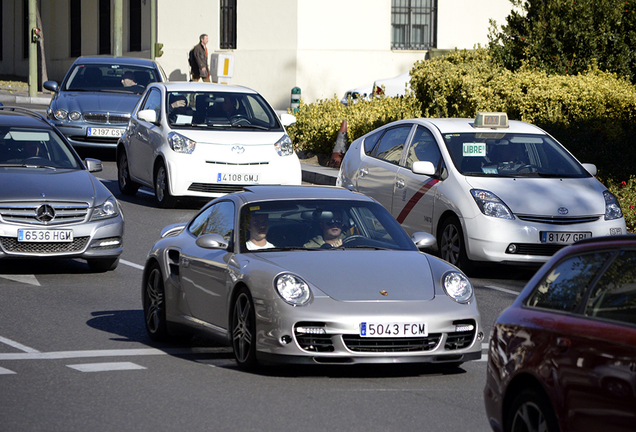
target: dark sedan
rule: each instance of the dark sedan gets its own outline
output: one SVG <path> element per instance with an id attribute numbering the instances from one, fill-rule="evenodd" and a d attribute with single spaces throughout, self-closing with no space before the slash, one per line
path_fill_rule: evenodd
<path id="1" fill-rule="evenodd" d="M 563 249 L 537 272 L 510 308 L 503 312 L 494 325 L 489 346 L 487 381 L 484 394 L 487 414 L 493 431 L 632 431 L 636 422 L 636 235 L 587 239 Z"/>
<path id="2" fill-rule="evenodd" d="M 47 81 L 43 84 L 44 88 L 55 93 L 47 110 L 48 118 L 68 139 L 74 147 L 115 147 L 119 138 L 123 133 L 128 123 L 131 113 L 147 85 L 152 82 L 164 82 L 168 79 L 159 64 L 149 59 L 114 57 L 80 57 L 73 64 L 60 85 L 55 81 Z"/>

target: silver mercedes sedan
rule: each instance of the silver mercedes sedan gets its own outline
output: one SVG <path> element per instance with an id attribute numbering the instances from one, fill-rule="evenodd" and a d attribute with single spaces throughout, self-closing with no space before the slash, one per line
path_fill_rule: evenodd
<path id="1" fill-rule="evenodd" d="M 341 188 L 309 186 L 249 186 L 243 191 L 230 194 L 210 202 L 188 223 L 170 225 L 162 230 L 161 239 L 150 250 L 143 273 L 142 298 L 146 328 L 151 340 L 163 340 L 181 333 L 203 332 L 232 346 L 237 364 L 244 368 L 276 363 L 322 364 L 391 363 L 447 363 L 453 365 L 481 358 L 481 342 L 484 336 L 472 284 L 461 271 L 444 261 L 417 250 L 432 246 L 435 240 L 430 234 L 416 233 L 410 238 L 388 211 L 373 199 Z"/>

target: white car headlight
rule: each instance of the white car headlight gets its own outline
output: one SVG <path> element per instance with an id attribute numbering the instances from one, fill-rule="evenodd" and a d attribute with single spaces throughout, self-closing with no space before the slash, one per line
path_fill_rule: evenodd
<path id="1" fill-rule="evenodd" d="M 494 194 L 488 191 L 479 189 L 472 189 L 471 193 L 476 203 L 484 215 L 493 217 L 513 220 L 515 217 L 505 203 Z"/>
<path id="2" fill-rule="evenodd" d="M 293 274 L 288 273 L 284 273 L 277 276 L 274 281 L 274 285 L 279 295 L 289 304 L 295 306 L 301 306 L 307 304 L 311 298 L 311 292 L 307 283 L 299 277 Z"/>
<path id="3" fill-rule="evenodd" d="M 115 198 L 111 196 L 100 205 L 95 207 L 91 216 L 91 220 L 97 220 L 109 218 L 117 216 L 119 213 L 119 209 Z"/>
<path id="4" fill-rule="evenodd" d="M 472 285 L 468 278 L 463 273 L 452 271 L 443 276 L 443 287 L 446 294 L 458 303 L 468 303 L 472 298 L 474 293 Z"/>
<path id="5" fill-rule="evenodd" d="M 168 142 L 172 150 L 176 152 L 181 153 L 191 154 L 194 150 L 196 146 L 196 142 L 191 140 L 186 137 L 174 132 L 170 132 L 168 136 Z"/>
<path id="6" fill-rule="evenodd" d="M 276 144 L 275 142 L 275 147 L 277 151 L 280 156 L 287 156 L 293 154 L 294 150 L 293 148 L 293 144 L 289 136 L 286 133 Z"/>
<path id="7" fill-rule="evenodd" d="M 620 218 L 623 216 L 622 211 L 618 202 L 616 198 L 613 194 L 606 190 L 603 193 L 605 201 L 605 220 L 612 220 Z"/>

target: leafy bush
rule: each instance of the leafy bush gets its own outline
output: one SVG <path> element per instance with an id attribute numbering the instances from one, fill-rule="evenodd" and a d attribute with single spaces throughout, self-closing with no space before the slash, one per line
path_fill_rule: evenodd
<path id="1" fill-rule="evenodd" d="M 363 100 L 344 106 L 335 95 L 332 99 L 320 100 L 311 104 L 305 104 L 301 101 L 298 111 L 294 114 L 296 118 L 296 123 L 287 129 L 296 149 L 321 155 L 331 155 L 343 120 L 347 120 L 347 135 L 349 142 L 387 123 L 401 119 L 419 117 L 420 113 L 419 103 L 411 94 L 401 98 L 377 97 L 370 100 Z"/>

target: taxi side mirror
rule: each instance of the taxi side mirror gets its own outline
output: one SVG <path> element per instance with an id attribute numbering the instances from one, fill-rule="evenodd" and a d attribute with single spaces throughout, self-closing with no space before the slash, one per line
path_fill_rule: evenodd
<path id="1" fill-rule="evenodd" d="M 411 169 L 413 173 L 418 174 L 430 176 L 434 176 L 436 172 L 436 169 L 432 162 L 428 161 L 418 161 L 414 162 Z"/>

